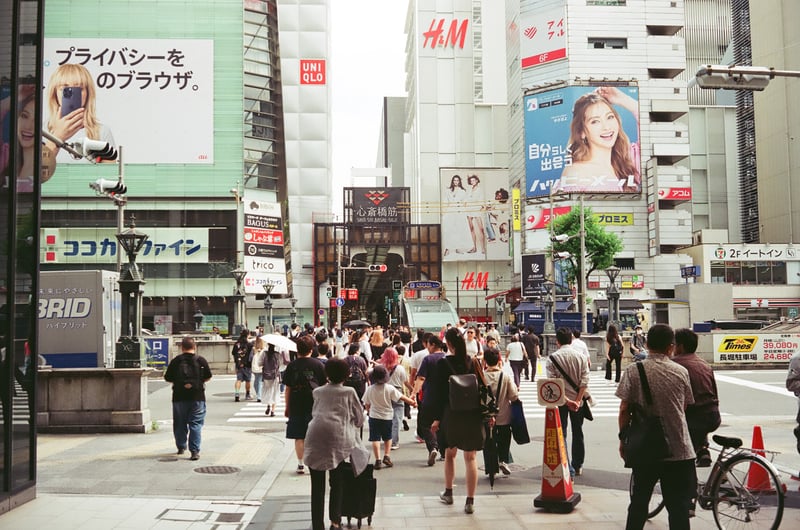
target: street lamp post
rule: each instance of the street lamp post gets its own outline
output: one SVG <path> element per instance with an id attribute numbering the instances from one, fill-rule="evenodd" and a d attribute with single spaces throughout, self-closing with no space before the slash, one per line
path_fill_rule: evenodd
<path id="1" fill-rule="evenodd" d="M 554 316 L 553 311 L 555 303 L 552 293 L 555 283 L 549 280 L 546 280 L 541 284 L 545 291 L 544 304 L 546 313 L 545 316 L 545 322 L 543 330 L 545 334 L 551 334 L 555 332 Z"/>
<path id="2" fill-rule="evenodd" d="M 586 292 L 587 288 L 586 281 L 586 237 L 583 195 L 580 195 L 580 229 L 578 234 L 569 235 L 563 234 L 551 236 L 551 241 L 555 243 L 564 243 L 576 237 L 580 237 L 580 247 L 579 266 L 580 270 L 579 281 L 579 291 L 578 296 L 581 313 L 581 329 L 582 333 L 587 333 L 587 313 Z M 563 259 L 571 257 L 569 253 L 564 252 L 553 256 L 558 257 Z"/>
<path id="3" fill-rule="evenodd" d="M 231 273 L 236 283 L 233 298 L 235 303 L 234 318 L 233 335 L 238 337 L 241 332 L 243 327 L 242 322 L 242 305 L 245 299 L 245 295 L 242 287 L 247 271 L 244 270 L 237 267 L 237 268 L 231 271 Z"/>
<path id="4" fill-rule="evenodd" d="M 489 291 L 488 284 L 484 286 L 485 296 L 485 326 L 489 327 L 488 326 L 489 320 L 489 310 L 488 305 L 489 307 L 488 296 L 488 289 Z"/>
<path id="5" fill-rule="evenodd" d="M 608 308 L 609 317 L 608 320 L 608 324 L 613 324 L 618 327 L 619 315 L 620 317 L 619 306 L 620 293 L 616 286 L 615 282 L 620 272 L 620 268 L 613 265 L 604 270 L 609 280 L 609 284 L 607 288 Z"/>
<path id="6" fill-rule="evenodd" d="M 265 292 L 264 307 L 267 318 L 267 321 L 265 327 L 265 332 L 271 333 L 275 332 L 272 323 L 272 311 L 273 303 L 271 299 L 271 293 L 274 287 L 274 283 L 268 282 L 262 285 Z"/>
<path id="7" fill-rule="evenodd" d="M 297 313 L 296 307 L 297 299 L 293 297 L 289 299 L 291 304 L 290 313 L 291 320 L 293 324 L 296 323 Z"/>
<path id="8" fill-rule="evenodd" d="M 144 345 L 140 338 L 142 319 L 142 295 L 145 282 L 136 261 L 136 257 L 150 236 L 136 230 L 135 223 L 135 217 L 131 216 L 130 228 L 115 235 L 119 244 L 125 252 L 128 258 L 128 263 L 123 266 L 118 283 L 122 299 L 121 314 L 122 332 L 116 344 L 114 368 L 140 368 L 146 366 L 145 350 Z"/>
<path id="9" fill-rule="evenodd" d="M 704 89 L 726 89 L 756 91 L 762 91 L 767 87 L 770 81 L 776 77 L 800 77 L 800 71 L 790 70 L 780 70 L 770 67 L 727 65 L 703 65 L 698 70 L 694 78 L 690 81 L 690 85 L 695 84 Z"/>

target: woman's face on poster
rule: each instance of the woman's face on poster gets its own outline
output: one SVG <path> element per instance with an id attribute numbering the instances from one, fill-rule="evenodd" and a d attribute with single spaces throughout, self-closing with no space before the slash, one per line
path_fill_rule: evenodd
<path id="1" fill-rule="evenodd" d="M 17 131 L 19 144 L 23 148 L 28 148 L 34 145 L 35 137 L 35 126 L 34 117 L 35 107 L 34 105 L 35 101 L 31 99 L 23 108 L 19 115 Z"/>
<path id="2" fill-rule="evenodd" d="M 584 138 L 591 149 L 597 147 L 605 149 L 611 149 L 616 142 L 619 135 L 620 125 L 615 113 L 607 104 L 601 102 L 589 106 L 586 110 L 583 121 L 584 129 Z"/>
<path id="3" fill-rule="evenodd" d="M 451 187 L 457 187 L 462 185 L 461 179 L 460 177 L 456 175 L 457 176 L 453 176 L 451 180 Z"/>

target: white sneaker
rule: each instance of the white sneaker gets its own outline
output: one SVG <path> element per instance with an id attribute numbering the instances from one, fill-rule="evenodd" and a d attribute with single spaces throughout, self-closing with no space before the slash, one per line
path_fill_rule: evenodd
<path id="1" fill-rule="evenodd" d="M 499 464 L 499 468 L 501 472 L 505 475 L 510 475 L 511 472 L 509 467 L 508 466 L 505 462 L 500 462 Z"/>
<path id="2" fill-rule="evenodd" d="M 437 449 L 433 449 L 429 454 L 427 462 L 427 465 L 430 467 L 434 465 L 438 457 L 438 453 Z"/>

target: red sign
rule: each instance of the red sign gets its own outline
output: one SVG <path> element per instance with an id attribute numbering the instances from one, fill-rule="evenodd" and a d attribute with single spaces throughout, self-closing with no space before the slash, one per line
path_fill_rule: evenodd
<path id="1" fill-rule="evenodd" d="M 551 212 L 550 208 L 544 208 L 535 212 L 527 217 L 526 230 L 533 230 L 546 228 L 550 221 L 551 217 Z M 559 207 L 552 208 L 552 216 L 555 217 L 566 214 L 571 210 L 571 206 L 563 206 Z"/>
<path id="2" fill-rule="evenodd" d="M 600 287 L 600 282 L 598 281 L 588 281 L 587 286 L 588 289 L 599 289 Z"/>
<path id="3" fill-rule="evenodd" d="M 480 272 L 476 274 L 475 272 L 468 272 L 461 281 L 461 290 L 484 290 L 487 286 L 489 272 Z"/>
<path id="4" fill-rule="evenodd" d="M 684 188 L 667 188 L 658 190 L 658 196 L 659 200 L 692 200 L 692 191 L 691 187 L 686 187 Z"/>
<path id="5" fill-rule="evenodd" d="M 422 48 L 430 47 L 432 49 L 438 47 L 455 47 L 464 48 L 465 41 L 468 27 L 469 19 L 462 19 L 459 26 L 459 20 L 452 20 L 446 34 L 444 33 L 445 19 L 432 19 L 429 29 L 423 33 L 424 40 Z"/>
<path id="6" fill-rule="evenodd" d="M 300 59 L 300 84 L 305 84 L 322 85 L 326 84 L 326 61 L 323 59 Z"/>
<path id="7" fill-rule="evenodd" d="M 346 299 L 349 300 L 358 300 L 358 289 L 344 289 L 344 290 L 346 294 Z"/>
<path id="8" fill-rule="evenodd" d="M 244 228 L 244 238 L 246 243 L 257 243 L 271 245 L 283 245 L 282 231 L 278 230 L 259 229 L 251 228 Z"/>

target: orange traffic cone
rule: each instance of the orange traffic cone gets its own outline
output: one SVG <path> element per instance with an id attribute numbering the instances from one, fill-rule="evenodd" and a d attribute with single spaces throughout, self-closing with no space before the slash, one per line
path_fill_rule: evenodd
<path id="1" fill-rule="evenodd" d="M 769 492 L 774 490 L 769 476 L 766 469 L 758 463 L 752 462 L 749 469 L 746 486 L 748 490 L 755 492 Z M 764 445 L 761 427 L 756 424 L 753 431 L 753 438 L 751 448 L 753 453 L 761 456 L 765 456 L 764 450 Z"/>
<path id="2" fill-rule="evenodd" d="M 569 472 L 566 451 L 558 409 L 553 407 L 547 407 L 546 412 L 544 449 L 542 472 L 542 493 L 534 499 L 534 507 L 542 508 L 548 511 L 560 513 L 570 513 L 581 500 L 580 494 L 573 491 L 571 478 Z"/>

